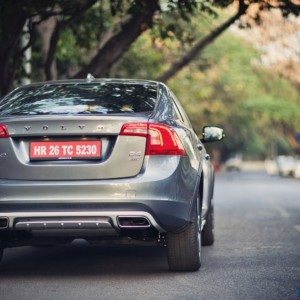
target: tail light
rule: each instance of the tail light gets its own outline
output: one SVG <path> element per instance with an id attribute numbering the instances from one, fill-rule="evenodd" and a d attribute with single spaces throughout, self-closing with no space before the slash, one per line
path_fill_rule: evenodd
<path id="1" fill-rule="evenodd" d="M 185 156 L 186 152 L 176 132 L 170 127 L 166 125 L 157 123 L 127 123 L 122 126 L 120 133 L 120 135 L 125 136 L 144 136 L 147 140 L 145 155 L 172 155 Z"/>
<path id="2" fill-rule="evenodd" d="M 9 136 L 8 131 L 5 125 L 0 124 L 0 138 L 8 138 Z"/>

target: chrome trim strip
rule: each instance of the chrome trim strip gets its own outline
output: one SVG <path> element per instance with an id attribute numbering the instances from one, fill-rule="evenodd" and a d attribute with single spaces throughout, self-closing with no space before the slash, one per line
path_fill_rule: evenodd
<path id="1" fill-rule="evenodd" d="M 81 211 L 75 212 L 77 211 L 71 212 L 67 211 L 49 212 L 23 212 L 9 212 L 5 213 L 1 212 L 0 217 L 9 217 L 9 228 L 13 230 L 14 223 L 16 218 L 37 217 L 79 217 L 77 218 L 86 217 L 108 217 L 112 219 L 113 224 L 115 228 L 119 228 L 119 223 L 118 225 L 117 217 L 128 217 L 126 216 L 133 217 L 143 217 L 149 220 L 150 224 L 156 228 L 160 232 L 165 232 L 165 230 L 159 225 L 151 214 L 147 212 L 141 211 Z"/>
<path id="2" fill-rule="evenodd" d="M 85 218 L 80 218 L 66 219 L 62 218 L 58 219 L 52 218 L 51 219 L 47 218 L 43 218 L 36 220 L 37 219 L 29 220 L 20 220 L 22 221 L 17 220 L 14 226 L 14 229 L 19 230 L 35 230 L 60 229 L 58 230 L 65 229 L 96 229 L 94 230 L 101 229 L 114 229 L 108 218 L 95 218 L 91 219 L 87 217 Z"/>

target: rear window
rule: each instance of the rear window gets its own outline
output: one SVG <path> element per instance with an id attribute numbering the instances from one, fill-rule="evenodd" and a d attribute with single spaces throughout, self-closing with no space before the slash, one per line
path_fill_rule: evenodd
<path id="1" fill-rule="evenodd" d="M 112 83 L 103 82 L 97 83 L 57 84 L 49 84 L 33 86 L 29 86 L 18 89 L 9 94 L 0 101 L 0 115 L 55 115 L 60 114 L 75 115 L 80 114 L 87 115 L 149 112 L 153 111 L 156 102 L 157 94 L 157 90 L 156 85 L 150 83 L 142 84 Z"/>

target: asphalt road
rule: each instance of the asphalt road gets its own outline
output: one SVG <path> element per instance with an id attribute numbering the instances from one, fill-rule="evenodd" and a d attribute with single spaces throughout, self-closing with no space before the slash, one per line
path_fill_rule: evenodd
<path id="1" fill-rule="evenodd" d="M 201 271 L 193 273 L 169 273 L 164 249 L 149 247 L 109 247 L 91 246 L 81 241 L 72 245 L 60 246 L 44 249 L 25 247 L 5 250 L 4 259 L 0 268 L 0 299 L 28 299 L 32 300 L 43 299 L 195 299 L 297 299 L 297 288 L 300 289 L 300 181 L 272 177 L 259 173 L 233 173 L 229 175 L 219 175 L 217 179 L 215 197 L 216 223 L 216 242 L 214 246 L 203 248 L 203 264 Z"/>

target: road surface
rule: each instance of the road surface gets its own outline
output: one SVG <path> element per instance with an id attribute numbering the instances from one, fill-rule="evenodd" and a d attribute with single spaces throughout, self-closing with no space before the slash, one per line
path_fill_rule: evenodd
<path id="1" fill-rule="evenodd" d="M 297 288 L 300 289 L 300 181 L 267 176 L 262 173 L 233 173 L 218 176 L 216 182 L 215 200 L 216 222 L 215 228 L 216 242 L 214 246 L 203 248 L 203 263 L 201 271 L 193 273 L 169 273 L 164 249 L 152 247 L 109 247 L 91 246 L 84 242 L 44 249 L 25 247 L 5 250 L 4 258 L 0 268 L 0 299 L 21 299 L 25 300 L 50 299 L 252 299 L 297 299 Z"/>

